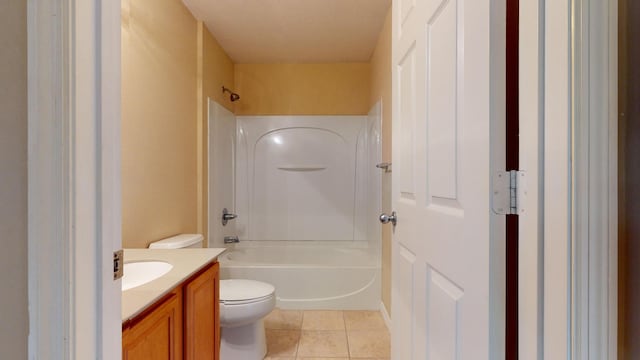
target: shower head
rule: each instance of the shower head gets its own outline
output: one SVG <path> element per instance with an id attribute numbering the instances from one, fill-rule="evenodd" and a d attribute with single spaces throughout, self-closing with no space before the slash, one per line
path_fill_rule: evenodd
<path id="1" fill-rule="evenodd" d="M 222 86 L 222 90 L 223 94 L 227 91 L 230 95 L 230 101 L 233 102 L 234 102 L 240 99 L 240 96 L 236 93 L 232 91 L 224 86 Z"/>

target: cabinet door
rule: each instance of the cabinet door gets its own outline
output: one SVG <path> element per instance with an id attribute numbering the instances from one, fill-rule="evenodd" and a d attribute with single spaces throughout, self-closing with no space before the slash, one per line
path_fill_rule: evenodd
<path id="1" fill-rule="evenodd" d="M 219 285 L 218 270 L 219 264 L 215 263 L 184 287 L 185 315 L 184 325 L 185 355 L 185 360 L 219 360 L 219 339 L 220 335 L 219 326 Z"/>
<path id="2" fill-rule="evenodd" d="M 164 301 L 158 307 L 132 326 L 123 332 L 123 360 L 182 360 L 182 303 L 181 292 L 177 289 Z"/>

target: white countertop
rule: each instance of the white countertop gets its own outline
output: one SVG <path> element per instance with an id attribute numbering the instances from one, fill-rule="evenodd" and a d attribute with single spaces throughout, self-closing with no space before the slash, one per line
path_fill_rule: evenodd
<path id="1" fill-rule="evenodd" d="M 140 261 L 153 261 L 151 260 L 163 261 L 171 263 L 173 267 L 168 273 L 146 284 L 122 292 L 122 322 L 132 319 L 139 314 L 150 305 L 164 296 L 182 282 L 187 279 L 208 264 L 215 261 L 219 255 L 227 249 L 223 248 L 189 248 L 172 250 L 160 249 L 124 249 L 124 263 Z"/>

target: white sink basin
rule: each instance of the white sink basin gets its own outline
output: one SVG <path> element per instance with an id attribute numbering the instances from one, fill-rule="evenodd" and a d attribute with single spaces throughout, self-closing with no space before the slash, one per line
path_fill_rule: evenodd
<path id="1" fill-rule="evenodd" d="M 128 290 L 145 284 L 154 280 L 168 273 L 173 267 L 173 265 L 167 262 L 161 261 L 142 261 L 140 262 L 133 262 L 124 264 L 122 283 L 122 291 Z"/>

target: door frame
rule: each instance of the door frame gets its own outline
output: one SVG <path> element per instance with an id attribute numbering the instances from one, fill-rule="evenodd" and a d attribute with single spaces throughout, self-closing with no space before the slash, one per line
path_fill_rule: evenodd
<path id="1" fill-rule="evenodd" d="M 121 357 L 121 298 L 120 281 L 113 281 L 113 252 L 121 247 L 120 132 L 120 2 L 92 0 L 31 0 L 27 2 L 28 54 L 28 245 L 29 359 L 44 357 L 71 359 L 116 359 Z"/>
<path id="2" fill-rule="evenodd" d="M 542 34 L 544 45 L 542 57 L 543 120 L 542 141 L 540 148 L 542 152 L 543 170 L 540 178 L 542 182 L 543 194 L 541 198 L 543 262 L 542 287 L 542 319 L 543 341 L 541 353 L 543 359 L 571 359 L 570 345 L 571 341 L 570 313 L 571 301 L 571 258 L 570 254 L 572 229 L 571 224 L 571 92 L 571 0 L 543 1 L 544 9 L 543 21 L 544 27 Z"/>
<path id="3" fill-rule="evenodd" d="M 526 173 L 524 210 L 519 217 L 519 345 L 519 359 L 531 360 L 554 359 L 570 359 L 571 329 L 570 325 L 571 293 L 570 251 L 571 229 L 571 41 L 571 5 L 573 0 L 520 0 L 520 163 L 520 170 Z"/>
<path id="4" fill-rule="evenodd" d="M 520 216 L 520 332 L 520 359 L 569 359 L 598 358 L 617 359 L 617 0 L 567 0 L 561 1 L 521 0 L 520 43 L 520 62 L 521 169 L 527 172 L 526 214 Z"/>
<path id="5" fill-rule="evenodd" d="M 573 180 L 572 282 L 571 316 L 572 320 L 572 354 L 577 359 L 587 358 L 618 359 L 617 333 L 618 313 L 618 0 L 573 0 L 572 8 L 575 30 L 572 36 L 573 60 L 572 79 L 573 117 Z"/>
<path id="6" fill-rule="evenodd" d="M 518 359 L 523 360 L 543 360 L 543 312 L 544 294 L 543 290 L 544 272 L 544 182 L 542 178 L 544 171 L 544 151 L 542 147 L 544 136 L 544 58 L 545 51 L 544 28 L 545 9 L 542 0 L 519 0 L 519 7 L 519 145 L 519 160 L 520 170 L 525 172 L 527 177 L 527 192 L 525 212 L 519 215 L 518 236 L 519 243 L 518 248 Z"/>

